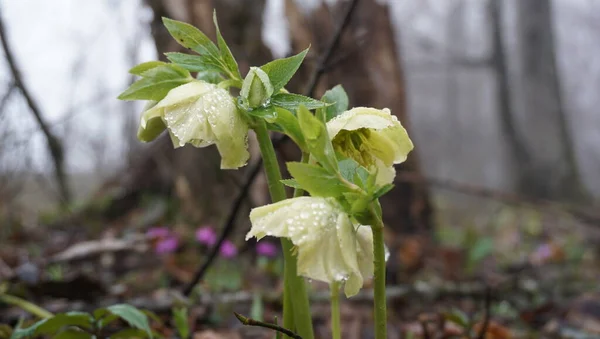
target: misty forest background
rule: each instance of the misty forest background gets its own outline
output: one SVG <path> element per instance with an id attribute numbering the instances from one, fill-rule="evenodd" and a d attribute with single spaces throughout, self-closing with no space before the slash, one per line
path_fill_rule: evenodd
<path id="1" fill-rule="evenodd" d="M 397 318 L 397 335 L 410 331 L 424 335 L 417 315 L 455 306 L 474 316 L 491 311 L 497 327 L 521 333 L 551 331 L 563 336 L 568 331 L 600 334 L 600 314 L 585 305 L 600 306 L 598 256 L 600 228 L 600 0 L 468 0 L 360 1 L 333 57 L 324 65 L 321 59 L 349 1 L 238 0 L 30 1 L 2 0 L 0 6 L 3 57 L 0 68 L 0 279 L 22 279 L 23 264 L 37 267 L 35 284 L 101 270 L 94 283 L 104 288 L 96 295 L 103 303 L 118 297 L 156 298 L 156 289 L 179 289 L 189 283 L 206 256 L 193 245 L 194 229 L 207 224 L 221 232 L 250 170 L 220 171 L 216 149 L 173 148 L 165 136 L 147 145 L 135 138 L 142 106 L 115 99 L 135 79 L 126 72 L 132 66 L 180 49 L 162 26 L 160 16 L 189 22 L 213 37 L 212 11 L 215 7 L 223 33 L 244 74 L 248 67 L 295 53 L 312 45 L 305 63 L 289 87 L 302 93 L 314 74 L 320 74 L 315 96 L 339 83 L 348 91 L 351 106 L 389 107 L 407 127 L 416 149 L 400 167 L 395 190 L 383 201 L 390 251 L 389 276 Z M 149 227 L 167 227 L 181 238 L 179 251 L 162 258 L 159 267 L 152 267 L 132 248 L 107 249 L 97 244 L 120 241 L 136 244 Z M 269 202 L 260 174 L 226 236 L 245 254 L 256 244 L 243 242 L 249 208 Z M 347 302 L 350 319 L 370 319 L 367 304 Z M 476 292 L 456 299 L 450 282 L 472 283 Z M 31 297 L 42 304 L 57 298 L 77 299 L 40 290 Z M 219 295 L 230 290 L 251 290 L 250 283 L 222 287 L 210 290 Z M 482 309 L 483 290 L 493 289 L 495 304 Z M 289 144 L 278 149 L 289 161 L 299 155 Z M 101 262 L 106 254 L 133 259 L 118 264 Z M 83 243 L 100 246 L 73 254 L 72 248 Z M 242 281 L 263 280 L 243 269 Z M 151 286 L 138 286 L 135 279 L 154 279 Z M 513 282 L 514 294 L 507 296 L 505 282 Z M 14 314 L 0 308 L 0 320 Z M 315 317 L 328 317 L 327 312 L 316 308 Z M 213 327 L 227 327 L 227 315 Z M 218 258 L 213 267 L 228 266 Z M 413 288 L 420 283 L 429 286 L 427 290 Z M 264 312 L 277 312 L 276 306 L 264 308 Z M 253 263 L 241 259 L 250 272 Z M 255 305 L 251 296 L 243 303 Z M 259 154 L 251 140 L 252 153 Z M 452 294 L 450 302 L 442 296 Z"/>

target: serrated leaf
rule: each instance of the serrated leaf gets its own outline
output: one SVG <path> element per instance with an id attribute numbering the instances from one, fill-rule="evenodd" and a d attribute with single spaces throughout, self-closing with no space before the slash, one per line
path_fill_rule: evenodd
<path id="1" fill-rule="evenodd" d="M 143 330 L 147 333 L 149 338 L 153 338 L 148 319 L 146 315 L 136 308 L 130 305 L 124 304 L 118 304 L 108 307 L 107 306 L 107 310 L 116 315 L 127 322 L 131 326 Z"/>
<path id="2" fill-rule="evenodd" d="M 337 197 L 342 196 L 344 192 L 348 192 L 349 190 L 339 179 L 336 175 L 330 173 L 322 167 L 315 165 L 297 162 L 287 162 L 287 169 L 302 189 L 310 193 L 311 196 L 328 197 Z"/>
<path id="3" fill-rule="evenodd" d="M 278 106 L 290 110 L 296 110 L 300 105 L 304 105 L 308 109 L 310 110 L 324 107 L 329 105 L 327 103 L 308 97 L 297 94 L 287 93 L 281 93 L 274 95 L 271 99 L 271 105 Z"/>
<path id="4" fill-rule="evenodd" d="M 239 69 L 238 64 L 221 34 L 216 15 L 216 9 L 213 13 L 213 19 L 216 30 L 217 39 L 218 45 L 220 52 L 221 57 L 230 74 L 232 78 L 241 80 L 241 74 L 239 73 Z"/>
<path id="5" fill-rule="evenodd" d="M 329 138 L 325 124 L 313 115 L 301 104 L 297 110 L 298 114 L 298 120 L 306 142 L 307 147 L 311 155 L 326 169 L 331 173 L 337 173 L 338 169 L 338 164 L 334 149 Z"/>
<path id="6" fill-rule="evenodd" d="M 326 122 L 337 116 L 348 110 L 349 104 L 349 99 L 345 90 L 341 85 L 336 85 L 331 89 L 325 92 L 321 100 L 321 101 L 332 104 L 325 109 L 326 117 Z"/>
<path id="7" fill-rule="evenodd" d="M 174 52 L 169 52 L 164 54 L 167 58 L 167 59 L 174 63 L 191 72 L 199 72 L 208 71 L 221 72 L 220 66 L 210 57 L 202 55 L 193 55 L 184 53 Z"/>
<path id="8" fill-rule="evenodd" d="M 395 187 L 394 184 L 386 184 L 376 190 L 373 194 L 373 198 L 376 199 L 377 199 L 386 194 L 390 191 Z"/>
<path id="9" fill-rule="evenodd" d="M 284 184 L 286 186 L 296 189 L 300 189 L 302 188 L 298 182 L 296 180 L 292 179 L 283 179 L 279 181 Z"/>
<path id="10" fill-rule="evenodd" d="M 264 71 L 269 75 L 269 78 L 273 87 L 274 93 L 278 93 L 280 89 L 284 87 L 296 72 L 300 66 L 305 57 L 308 52 L 309 48 L 308 48 L 296 55 L 291 57 L 274 60 L 260 67 Z"/>
<path id="11" fill-rule="evenodd" d="M 280 131 L 284 133 L 290 137 L 298 146 L 302 151 L 308 152 L 305 139 L 299 124 L 297 117 L 291 112 L 285 109 L 275 107 L 277 114 L 276 118 L 274 122 L 280 129 Z"/>
<path id="12" fill-rule="evenodd" d="M 211 71 L 206 71 L 202 72 L 198 72 L 196 78 L 197 80 L 201 80 L 212 84 L 218 84 L 222 82 L 223 78 L 220 73 L 215 72 Z"/>
<path id="13" fill-rule="evenodd" d="M 141 73 L 142 78 L 134 83 L 117 97 L 121 100 L 148 100 L 159 101 L 165 97 L 168 92 L 172 89 L 188 82 L 192 80 L 188 71 L 176 65 L 169 64 L 161 66 L 155 67 Z"/>
<path id="14" fill-rule="evenodd" d="M 166 65 L 166 63 L 161 61 L 149 61 L 137 65 L 130 69 L 129 72 L 131 74 L 141 76 L 145 71 L 161 66 Z"/>
<path id="15" fill-rule="evenodd" d="M 163 23 L 171 35 L 179 44 L 200 54 L 207 54 L 217 59 L 219 58 L 220 54 L 216 46 L 207 36 L 194 26 L 183 22 L 163 17 Z"/>

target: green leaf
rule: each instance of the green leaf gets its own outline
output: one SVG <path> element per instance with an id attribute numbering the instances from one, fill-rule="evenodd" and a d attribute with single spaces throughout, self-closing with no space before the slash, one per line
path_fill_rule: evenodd
<path id="1" fill-rule="evenodd" d="M 212 84 L 218 84 L 222 82 L 223 78 L 220 73 L 211 71 L 204 71 L 202 72 L 198 72 L 196 78 L 197 80 L 201 80 Z"/>
<path id="2" fill-rule="evenodd" d="M 121 100 L 150 100 L 159 101 L 165 97 L 170 90 L 192 80 L 188 71 L 178 66 L 171 64 L 155 67 L 141 73 L 142 78 L 134 83 L 118 97 Z"/>
<path id="3" fill-rule="evenodd" d="M 187 70 L 191 72 L 201 72 L 205 71 L 222 72 L 221 67 L 217 64 L 215 64 L 213 59 L 209 57 L 201 55 L 193 55 L 184 53 L 174 52 L 169 52 L 164 54 L 171 62 L 178 65 Z"/>
<path id="4" fill-rule="evenodd" d="M 287 169 L 299 185 L 303 189 L 310 193 L 311 196 L 330 197 L 339 197 L 350 190 L 339 179 L 336 175 L 330 173 L 325 169 L 316 165 L 297 162 L 287 162 Z"/>
<path id="5" fill-rule="evenodd" d="M 337 85 L 329 90 L 325 92 L 321 100 L 322 101 L 327 103 L 332 104 L 326 108 L 326 122 L 337 116 L 348 110 L 349 104 L 349 100 L 347 94 L 344 89 L 341 85 Z"/>
<path id="6" fill-rule="evenodd" d="M 11 336 L 12 339 L 17 339 L 27 337 L 45 335 L 53 335 L 63 328 L 73 326 L 90 329 L 92 328 L 93 319 L 89 314 L 80 312 L 68 312 L 70 313 L 58 314 L 51 318 L 41 320 L 26 329 L 16 329 Z"/>
<path id="7" fill-rule="evenodd" d="M 487 256 L 492 253 L 494 247 L 494 243 L 493 239 L 488 237 L 480 238 L 475 242 L 473 247 L 469 249 L 468 256 L 467 271 L 471 272 L 474 269 L 475 265 L 485 258 Z"/>
<path id="8" fill-rule="evenodd" d="M 443 315 L 446 320 L 454 323 L 464 328 L 468 328 L 470 324 L 469 318 L 467 314 L 460 310 L 455 308 L 454 308 L 449 311 L 444 313 Z"/>
<path id="9" fill-rule="evenodd" d="M 207 36 L 194 26 L 183 22 L 163 17 L 163 23 L 171 35 L 179 44 L 200 54 L 207 54 L 218 60 L 220 56 L 220 53 L 215 45 Z"/>
<path id="10" fill-rule="evenodd" d="M 220 52 L 221 58 L 229 71 L 232 78 L 242 80 L 238 65 L 228 46 L 223 38 L 219 28 L 216 13 L 216 9 L 213 13 L 213 19 L 216 30 L 217 39 L 218 45 Z"/>
<path id="11" fill-rule="evenodd" d="M 286 186 L 297 189 L 302 189 L 302 188 L 298 182 L 294 179 L 283 179 L 279 181 L 284 184 Z"/>
<path id="12" fill-rule="evenodd" d="M 373 194 L 374 199 L 377 199 L 386 194 L 390 191 L 395 187 L 394 184 L 386 184 L 376 190 Z"/>
<path id="13" fill-rule="evenodd" d="M 353 159 L 349 158 L 346 158 L 339 161 L 338 160 L 338 165 L 340 173 L 344 179 L 348 180 L 350 182 L 354 182 L 355 176 L 357 171 L 360 166 L 360 164 Z M 354 183 L 360 185 L 361 183 Z"/>
<path id="14" fill-rule="evenodd" d="M 166 63 L 161 61 L 149 61 L 137 65 L 130 69 L 129 72 L 131 74 L 141 76 L 145 71 L 161 66 L 166 65 Z"/>
<path id="15" fill-rule="evenodd" d="M 188 315 L 188 308 L 184 307 L 173 308 L 173 321 L 176 328 L 180 337 L 184 339 L 188 338 L 190 334 L 190 330 L 188 320 L 189 322 Z"/>
<path id="16" fill-rule="evenodd" d="M 329 138 L 325 124 L 313 115 L 301 104 L 298 109 L 298 120 L 306 142 L 310 154 L 326 169 L 331 173 L 337 173 L 338 169 L 338 164 L 333 147 Z"/>
<path id="17" fill-rule="evenodd" d="M 277 114 L 276 118 L 274 122 L 279 128 L 280 126 L 281 131 L 291 138 L 298 146 L 302 151 L 308 151 L 307 149 L 306 142 L 298 121 L 297 117 L 291 112 L 283 108 L 275 107 L 275 110 Z"/>
<path id="18" fill-rule="evenodd" d="M 55 339 L 92 339 L 93 337 L 91 334 L 80 330 L 70 329 L 63 331 L 58 334 L 53 336 L 52 338 Z M 112 335 L 111 338 L 113 338 Z"/>
<path id="19" fill-rule="evenodd" d="M 110 339 L 123 339 L 144 338 L 149 338 L 151 334 L 149 334 L 145 331 L 140 329 L 134 328 L 129 328 L 121 330 L 115 333 L 110 336 Z"/>
<path id="20" fill-rule="evenodd" d="M 308 109 L 310 110 L 324 107 L 329 105 L 327 103 L 308 97 L 296 94 L 286 93 L 281 93 L 274 95 L 271 99 L 271 105 L 282 107 L 289 110 L 296 110 L 300 105 L 304 105 Z"/>
<path id="21" fill-rule="evenodd" d="M 118 304 L 108 307 L 107 306 L 107 310 L 125 320 L 131 326 L 143 330 L 147 333 L 149 338 L 152 338 L 152 334 L 148 320 L 146 315 L 136 308 L 130 305 L 124 304 Z"/>
<path id="22" fill-rule="evenodd" d="M 268 74 L 275 93 L 278 93 L 280 89 L 284 87 L 296 72 L 300 66 L 305 57 L 308 52 L 309 48 L 308 48 L 296 55 L 288 58 L 277 59 L 262 66 L 260 68 Z"/>
<path id="23" fill-rule="evenodd" d="M 266 106 L 268 107 L 261 107 L 254 109 L 250 109 L 246 111 L 249 115 L 260 118 L 264 119 L 268 122 L 272 122 L 276 121 L 278 114 L 274 107 L 270 106 Z"/>

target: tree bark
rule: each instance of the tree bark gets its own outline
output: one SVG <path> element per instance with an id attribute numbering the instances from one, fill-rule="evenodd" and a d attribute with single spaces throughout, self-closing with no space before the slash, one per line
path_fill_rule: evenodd
<path id="1" fill-rule="evenodd" d="M 521 112 L 515 116 L 515 129 L 524 146 L 522 150 L 524 159 L 516 159 L 524 163 L 518 179 L 521 192 L 539 198 L 581 200 L 586 196 L 580 180 L 575 152 L 562 100 L 559 77 L 555 59 L 555 51 L 552 12 L 552 2 L 547 0 L 520 0 L 515 2 L 517 10 L 518 54 L 520 69 L 517 87 L 521 88 Z"/>

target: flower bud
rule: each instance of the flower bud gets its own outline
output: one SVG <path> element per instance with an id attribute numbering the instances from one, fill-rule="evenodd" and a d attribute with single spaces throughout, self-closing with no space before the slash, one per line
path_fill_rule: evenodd
<path id="1" fill-rule="evenodd" d="M 268 75 L 261 69 L 257 67 L 252 67 L 244 80 L 241 91 L 241 96 L 246 102 L 250 108 L 255 108 L 261 106 L 267 102 L 273 93 L 273 88 Z"/>

